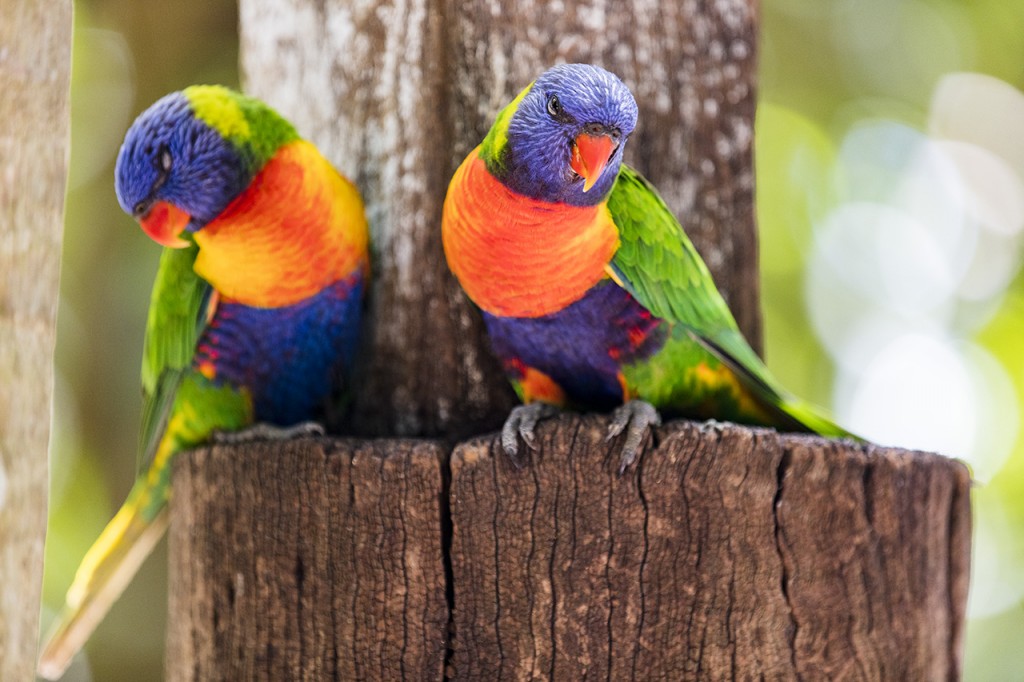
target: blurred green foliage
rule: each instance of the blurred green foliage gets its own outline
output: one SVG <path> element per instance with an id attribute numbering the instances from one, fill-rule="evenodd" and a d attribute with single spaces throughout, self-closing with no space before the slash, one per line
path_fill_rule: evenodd
<path id="1" fill-rule="evenodd" d="M 57 380 L 50 530 L 47 544 L 44 607 L 56 610 L 84 552 L 123 499 L 133 479 L 139 406 L 138 372 L 149 287 L 159 252 L 117 207 L 112 185 L 113 162 L 121 138 L 132 118 L 161 95 L 196 82 L 215 82 L 237 86 L 237 13 L 233 1 L 157 3 L 122 0 L 78 0 L 76 10 L 72 105 L 72 172 L 68 200 L 57 351 Z M 825 406 L 835 400 L 834 361 L 818 337 L 804 302 L 816 227 L 838 202 L 832 178 L 845 134 L 864 121 L 887 120 L 926 131 L 933 89 L 947 72 L 971 71 L 994 75 L 1019 89 L 1024 88 L 1024 2 L 1017 0 L 774 0 L 762 6 L 763 36 L 756 153 L 767 357 L 770 365 L 791 390 Z M 978 533 L 974 591 L 1014 591 L 1005 607 L 970 621 L 965 677 L 978 680 L 1019 678 L 1024 656 L 1018 645 L 1024 623 L 1024 527 L 1024 447 L 1019 433 L 1010 458 L 974 495 Z M 166 557 L 162 548 L 148 563 L 86 648 L 88 661 L 76 660 L 67 680 L 160 680 L 166 610 Z M 1000 363 L 1019 398 L 994 417 L 997 423 L 1020 422 L 1024 377 L 1024 278 L 1018 274 L 981 327 L 965 335 Z"/>

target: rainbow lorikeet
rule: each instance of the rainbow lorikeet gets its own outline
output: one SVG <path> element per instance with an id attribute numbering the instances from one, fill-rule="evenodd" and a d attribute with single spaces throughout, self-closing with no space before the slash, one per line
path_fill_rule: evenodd
<path id="1" fill-rule="evenodd" d="M 637 106 L 628 88 L 614 75 L 593 65 L 571 64 L 550 68 L 500 112 L 483 142 L 464 160 L 451 181 L 443 210 L 442 237 L 448 264 L 471 300 L 481 309 L 493 348 L 525 405 L 514 409 L 502 432 L 503 447 L 516 462 L 519 436 L 532 447 L 534 424 L 562 406 L 615 410 L 608 438 L 626 432 L 621 468 L 630 465 L 651 425 L 660 423 L 660 411 L 668 415 L 719 419 L 841 437 L 850 434 L 783 390 L 741 334 L 708 269 L 653 186 L 622 161 L 624 146 L 637 121 Z"/>
<path id="2" fill-rule="evenodd" d="M 140 450 L 140 474 L 125 503 L 83 559 L 55 627 L 40 658 L 40 675 L 58 678 L 166 530 L 171 467 L 175 454 L 208 441 L 215 432 L 235 432 L 255 424 L 286 427 L 314 418 L 336 390 L 344 390 L 354 356 L 368 275 L 368 232 L 362 201 L 356 187 L 337 172 L 310 142 L 300 139 L 293 126 L 262 102 L 219 86 L 194 86 L 163 97 L 138 117 L 127 133 L 115 167 L 118 202 L 164 250 L 153 290 L 147 325 L 142 372 L 144 403 Z"/>

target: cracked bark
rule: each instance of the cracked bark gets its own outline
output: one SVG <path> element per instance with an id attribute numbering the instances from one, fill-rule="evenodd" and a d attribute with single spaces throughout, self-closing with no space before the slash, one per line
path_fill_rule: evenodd
<path id="1" fill-rule="evenodd" d="M 957 679 L 960 671 L 970 547 L 969 475 L 962 464 L 940 456 L 732 426 L 674 422 L 660 428 L 636 465 L 623 476 L 616 475 L 621 440 L 605 442 L 607 417 L 565 415 L 538 426 L 539 448 L 521 470 L 509 464 L 495 434 L 462 443 L 447 457 L 447 448 L 425 441 L 307 439 L 283 444 L 221 446 L 185 455 L 176 472 L 171 531 L 172 582 L 168 679 L 625 679 Z M 450 605 L 446 598 L 446 557 L 450 564 Z"/>
<path id="2" fill-rule="evenodd" d="M 176 471 L 171 540 L 171 603 L 166 674 L 169 680 L 304 679 L 398 679 L 410 676 L 442 676 L 447 615 L 439 501 L 442 488 L 439 447 L 430 443 L 406 441 L 333 441 L 307 439 L 283 443 L 257 443 L 200 450 L 185 456 Z"/>

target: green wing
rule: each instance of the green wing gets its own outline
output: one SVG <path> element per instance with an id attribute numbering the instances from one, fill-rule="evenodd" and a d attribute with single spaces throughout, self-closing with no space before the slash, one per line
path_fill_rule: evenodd
<path id="1" fill-rule="evenodd" d="M 744 338 L 702 259 L 671 212 L 653 186 L 636 171 L 624 165 L 608 200 L 608 208 L 619 231 L 621 244 L 611 264 L 620 284 L 656 316 L 684 327 L 690 337 L 727 365 L 762 403 L 780 412 L 784 422 L 794 420 L 805 428 L 825 435 L 846 437 L 850 434 L 815 412 L 811 406 L 783 392 L 766 367 Z"/>
<path id="2" fill-rule="evenodd" d="M 145 336 L 141 377 L 143 392 L 143 404 L 138 461 L 138 470 L 140 474 L 152 459 L 164 430 L 181 381 L 190 368 L 198 339 L 207 321 L 207 310 L 213 289 L 193 271 L 193 265 L 199 248 L 193 244 L 183 249 L 164 248 L 152 293 Z"/>
<path id="3" fill-rule="evenodd" d="M 633 169 L 623 166 L 607 204 L 620 235 L 621 244 L 612 262 L 612 266 L 625 288 L 656 316 L 685 326 L 698 341 L 713 344 L 742 364 L 748 365 L 755 377 L 761 374 L 763 365 L 742 336 L 732 315 L 717 289 L 705 264 L 675 218 L 653 186 Z"/>

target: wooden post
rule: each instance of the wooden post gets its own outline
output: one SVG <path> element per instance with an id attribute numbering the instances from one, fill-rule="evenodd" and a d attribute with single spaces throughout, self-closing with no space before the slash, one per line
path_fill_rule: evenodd
<path id="1" fill-rule="evenodd" d="M 171 584 L 167 670 L 168 680 L 219 680 L 440 679 L 445 655 L 447 614 L 441 528 L 442 452 L 436 445 L 406 441 L 357 442 L 301 440 L 284 445 L 259 444 L 202 450 L 184 458 L 175 475 L 174 522 L 170 533 Z"/>
<path id="2" fill-rule="evenodd" d="M 969 475 L 964 465 L 944 457 L 724 425 L 677 422 L 661 429 L 635 469 L 623 478 L 615 474 L 616 446 L 605 442 L 606 419 L 567 417 L 540 428 L 540 449 L 525 470 L 512 469 L 493 436 L 460 445 L 453 455 L 451 496 L 454 635 L 452 667 L 455 679 L 780 679 L 943 680 L 959 678 L 970 553 Z"/>
<path id="3" fill-rule="evenodd" d="M 497 111 L 546 67 L 558 61 L 593 61 L 619 73 L 637 96 L 641 113 L 628 158 L 657 183 L 700 249 L 754 345 L 760 341 L 751 153 L 757 16 L 756 0 L 613 3 L 413 0 L 242 0 L 242 65 L 248 89 L 280 109 L 358 183 L 367 201 L 376 254 L 364 372 L 348 432 L 369 436 L 428 436 L 443 440 L 300 441 L 288 444 L 217 447 L 180 457 L 172 502 L 169 676 L 172 680 L 391 677 L 434 679 L 801 677 L 950 679 L 959 675 L 969 555 L 969 480 L 965 467 L 945 458 L 730 426 L 674 423 L 659 430 L 637 466 L 621 477 L 614 474 L 620 443 L 604 443 L 605 417 L 568 416 L 541 425 L 541 447 L 522 471 L 510 468 L 491 435 L 451 447 L 452 442 L 496 428 L 514 401 L 481 334 L 481 322 L 445 268 L 439 237 L 440 210 L 447 181 L 458 162 L 482 137 Z"/>
<path id="4" fill-rule="evenodd" d="M 709 678 L 946 680 L 959 678 L 970 555 L 969 474 L 961 463 L 939 456 L 724 425 L 676 422 L 660 429 L 633 470 L 618 476 L 618 442 L 604 442 L 607 418 L 566 416 L 539 427 L 540 448 L 522 470 L 511 466 L 493 435 L 458 445 L 448 466 L 443 447 L 421 441 L 315 441 L 212 448 L 184 457 L 176 472 L 171 542 L 171 610 L 167 677 L 172 680 L 289 679 L 684 679 Z"/>
<path id="5" fill-rule="evenodd" d="M 47 446 L 49 441 L 59 267 L 69 149 L 72 10 L 70 0 L 5 0 L 0 7 L 0 294 L 0 680 L 33 679 L 38 642 L 39 612 L 48 492 Z"/>

